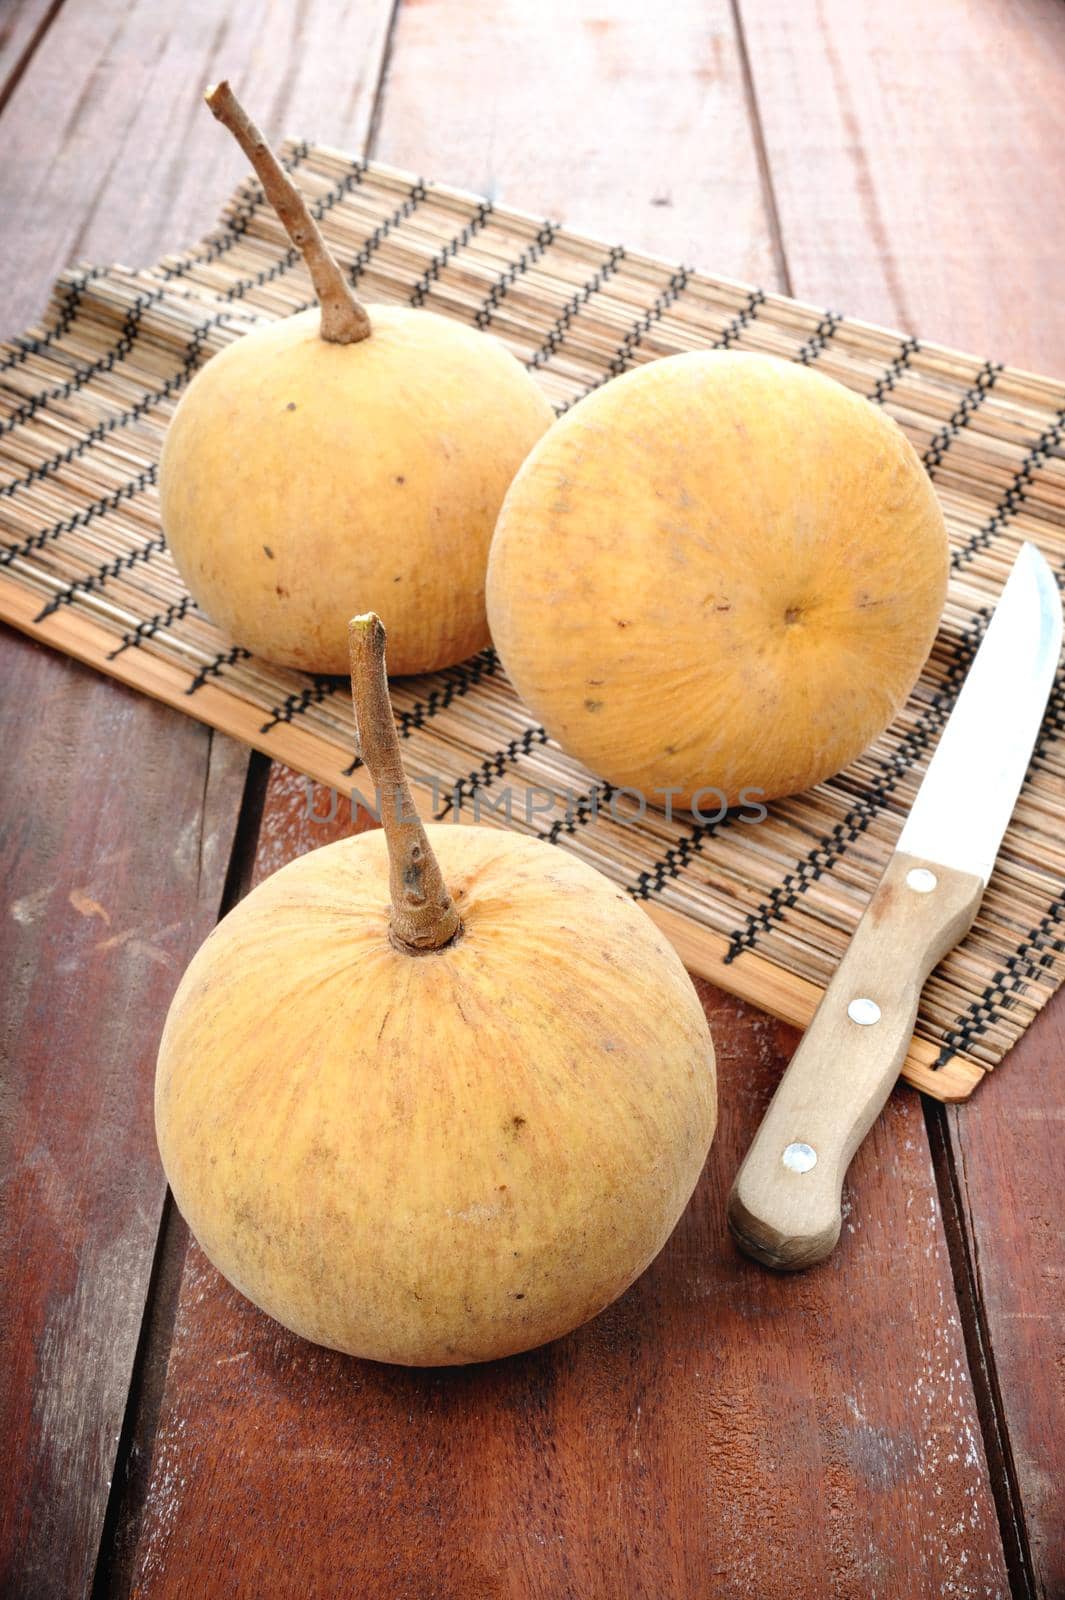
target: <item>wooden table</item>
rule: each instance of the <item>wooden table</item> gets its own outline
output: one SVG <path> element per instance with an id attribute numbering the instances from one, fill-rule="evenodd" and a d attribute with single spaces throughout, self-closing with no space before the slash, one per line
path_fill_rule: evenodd
<path id="1" fill-rule="evenodd" d="M 294 775 L 56 655 L 9 634 L 3 648 L 3 1181 L 0 1394 L 7 1465 L 0 1502 L 0 1590 L 27 1600 L 82 1596 L 603 1597 L 989 1596 L 1065 1594 L 1065 1352 L 1060 1210 L 1065 1001 L 1055 1002 L 968 1107 L 947 1109 L 900 1089 L 854 1165 L 844 1243 L 830 1263 L 799 1278 L 778 1279 L 736 1257 L 722 1223 L 725 1192 L 796 1037 L 743 1004 L 704 989 L 720 1060 L 722 1124 L 697 1196 L 661 1259 L 620 1303 L 584 1330 L 532 1356 L 477 1369 L 414 1373 L 342 1359 L 293 1339 L 241 1300 L 207 1265 L 166 1198 L 151 1125 L 151 1081 L 159 1028 L 180 970 L 222 910 L 292 855 L 351 828 L 308 823 Z M 271 136 L 294 132 L 375 155 L 658 252 L 1038 370 L 1065 369 L 1059 266 L 1065 234 L 1065 10 L 1057 0 L 795 0 L 403 1 L 304 0 L 298 8 L 247 0 L 5 0 L 0 35 L 4 330 L 36 317 L 54 272 L 76 257 L 144 262 L 206 230 L 243 167 L 197 100 L 202 84 L 229 71 Z"/>

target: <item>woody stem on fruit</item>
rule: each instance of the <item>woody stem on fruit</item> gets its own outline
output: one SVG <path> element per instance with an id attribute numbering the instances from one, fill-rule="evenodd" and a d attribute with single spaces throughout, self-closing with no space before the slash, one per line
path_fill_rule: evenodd
<path id="1" fill-rule="evenodd" d="M 386 631 L 378 615 L 370 613 L 353 618 L 348 624 L 352 691 L 361 756 L 377 789 L 380 816 L 387 843 L 390 864 L 391 934 L 394 945 L 415 954 L 442 949 L 462 933 L 462 924 L 422 824 L 415 811 L 403 767 L 388 688 L 385 660 Z"/>
<path id="2" fill-rule="evenodd" d="M 226 79 L 206 90 L 204 99 L 215 117 L 235 136 L 261 182 L 265 194 L 284 226 L 292 242 L 305 259 L 321 309 L 321 337 L 328 342 L 342 344 L 356 343 L 370 336 L 373 328 L 365 308 L 359 301 L 327 246 L 305 201 L 272 152 L 256 124 L 247 115 Z"/>

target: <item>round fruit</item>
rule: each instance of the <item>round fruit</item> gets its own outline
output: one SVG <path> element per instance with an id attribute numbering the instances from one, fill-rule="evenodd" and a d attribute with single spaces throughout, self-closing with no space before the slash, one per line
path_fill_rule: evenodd
<path id="1" fill-rule="evenodd" d="M 667 790 L 686 806 L 703 790 L 718 790 L 734 805 L 745 793 L 768 799 L 803 789 L 844 768 L 889 724 L 915 681 L 934 638 L 946 591 L 948 550 L 944 521 L 928 476 L 904 434 L 884 412 L 817 371 L 766 356 L 725 352 L 688 354 L 652 362 L 581 400 L 535 447 L 505 498 L 490 555 L 487 594 L 492 636 L 518 693 L 564 749 L 615 784 L 639 790 L 652 805 Z"/>
<path id="2" fill-rule="evenodd" d="M 159 482 L 162 524 L 174 561 L 197 602 L 226 634 L 269 661 L 322 674 L 346 671 L 346 619 L 357 609 L 375 608 L 390 626 L 392 670 L 402 674 L 429 671 L 461 660 L 488 644 L 483 582 L 492 530 L 504 493 L 526 453 L 553 420 L 551 406 L 521 364 L 491 335 L 410 307 L 362 307 L 328 253 L 306 206 L 223 84 L 209 94 L 211 107 L 238 135 L 293 238 L 306 252 L 322 306 L 252 332 L 220 352 L 197 375 L 175 411 L 164 446 Z"/>
<path id="3" fill-rule="evenodd" d="M 197 376 L 174 414 L 164 447 L 160 479 L 162 522 L 173 558 L 195 599 L 226 634 L 273 662 L 306 670 L 337 674 L 346 668 L 346 619 L 357 606 L 377 609 L 390 629 L 392 670 L 423 673 L 464 659 L 489 643 L 483 586 L 492 528 L 512 475 L 552 419 L 551 407 L 521 366 L 493 337 L 425 311 L 383 306 L 368 308 L 374 332 L 360 342 L 342 345 L 320 338 L 318 310 L 302 313 L 247 335 L 216 355 Z"/>
<path id="4" fill-rule="evenodd" d="M 384 827 L 300 857 L 260 885 L 227 916 L 194 957 L 172 1004 L 158 1058 L 156 1113 L 160 1150 L 177 1203 L 208 1256 L 243 1293 L 291 1329 L 317 1342 L 365 1357 L 413 1365 L 456 1364 L 507 1355 L 555 1338 L 595 1315 L 624 1290 L 658 1253 L 691 1196 L 713 1135 L 716 1105 L 713 1050 L 702 1007 L 678 958 L 641 909 L 593 869 L 543 842 L 488 829 L 439 824 L 425 830 L 412 812 L 387 695 L 380 622 L 368 617 L 352 624 L 354 674 L 363 753 L 378 787 Z"/>

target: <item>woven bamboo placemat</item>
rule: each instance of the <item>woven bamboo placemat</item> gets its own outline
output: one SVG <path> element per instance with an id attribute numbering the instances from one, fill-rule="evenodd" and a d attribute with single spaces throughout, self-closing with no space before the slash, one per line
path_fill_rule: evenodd
<path id="1" fill-rule="evenodd" d="M 535 372 L 558 409 L 635 364 L 691 348 L 758 349 L 818 367 L 890 411 L 914 442 L 935 482 L 950 528 L 954 569 L 940 633 L 924 675 L 892 728 L 838 778 L 772 806 L 766 822 L 689 825 L 637 807 L 562 755 L 517 700 L 492 651 L 432 677 L 394 682 L 394 705 L 425 814 L 479 820 L 531 830 L 593 862 L 648 907 L 694 971 L 799 1026 L 807 1023 L 888 857 L 1021 540 L 1034 540 L 1061 575 L 1065 558 L 1065 385 L 581 236 L 552 223 L 322 147 L 289 143 L 285 160 L 365 300 L 406 301 L 493 331 Z M 42 326 L 0 348 L 0 617 L 346 793 L 359 782 L 346 684 L 271 667 L 220 635 L 184 592 L 159 531 L 155 483 L 162 433 L 181 391 L 204 359 L 251 327 L 312 303 L 309 278 L 252 180 L 229 202 L 218 230 L 193 249 L 139 273 L 118 267 L 70 270 L 57 281 Z M 940 1099 L 962 1099 L 1003 1056 L 1065 976 L 1065 732 L 1060 678 L 1026 784 L 974 930 L 928 981 L 905 1074 Z M 510 821 L 486 808 L 511 793 Z"/>

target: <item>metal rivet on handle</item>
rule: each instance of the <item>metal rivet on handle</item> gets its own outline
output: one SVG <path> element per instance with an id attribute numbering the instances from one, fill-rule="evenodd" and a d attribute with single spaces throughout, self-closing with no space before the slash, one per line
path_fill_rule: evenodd
<path id="1" fill-rule="evenodd" d="M 854 1022 L 864 1026 L 876 1024 L 881 1019 L 881 1009 L 875 1001 L 867 997 L 859 997 L 852 1000 L 849 1004 L 847 1010 L 848 1017 Z"/>
<path id="2" fill-rule="evenodd" d="M 918 893 L 929 893 L 937 887 L 938 881 L 935 873 L 926 868 L 917 867 L 909 870 L 906 877 L 907 886 L 912 890 Z"/>
<path id="3" fill-rule="evenodd" d="M 794 1172 L 801 1174 L 809 1171 L 815 1166 L 818 1158 L 815 1150 L 809 1145 L 803 1142 L 793 1142 L 786 1147 L 782 1155 L 782 1161 L 785 1167 Z"/>

